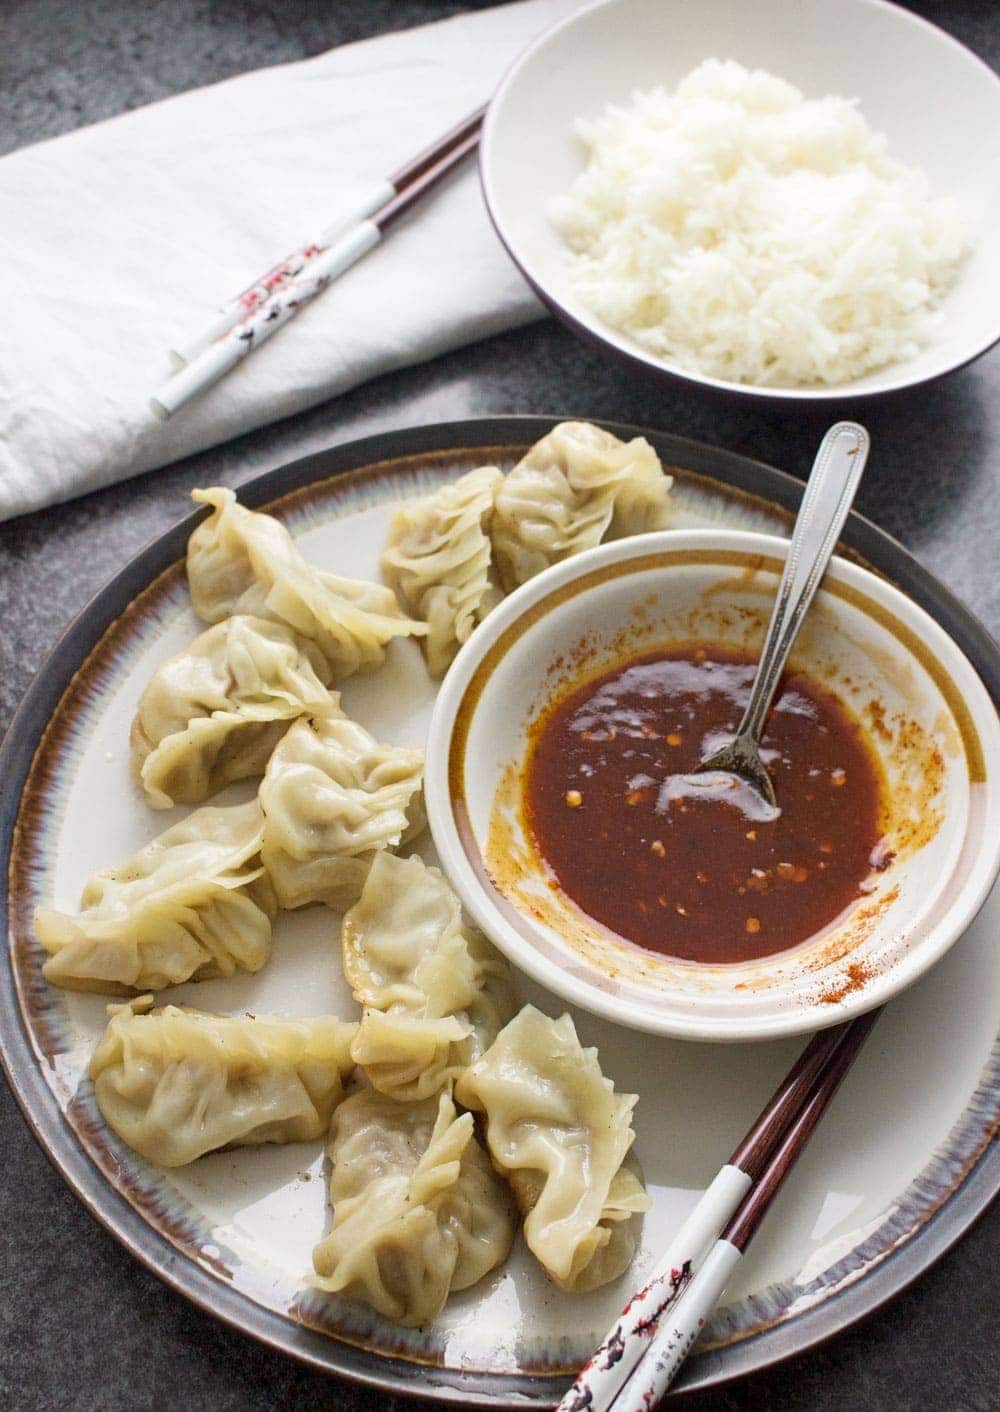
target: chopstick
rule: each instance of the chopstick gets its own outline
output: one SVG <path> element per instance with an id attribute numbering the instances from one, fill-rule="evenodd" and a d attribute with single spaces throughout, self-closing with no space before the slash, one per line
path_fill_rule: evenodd
<path id="1" fill-rule="evenodd" d="M 586 1385 L 598 1406 L 603 1396 L 609 1402 L 641 1358 L 645 1347 L 641 1334 L 650 1329 L 678 1297 L 690 1277 L 691 1271 L 733 1214 L 764 1169 L 786 1127 L 808 1099 L 814 1085 L 846 1033 L 844 1026 L 821 1031 L 811 1040 L 676 1235 L 644 1287 L 629 1302 L 628 1306 L 578 1377 L 574 1390 Z M 578 1406 L 570 1392 L 560 1406 L 564 1409 Z"/>
<path id="2" fill-rule="evenodd" d="M 631 1300 L 560 1403 L 557 1412 L 605 1412 L 648 1411 L 665 1392 L 721 1294 L 777 1192 L 861 1048 L 880 1011 L 875 1010 L 843 1026 L 818 1033 L 808 1045 L 677 1234 L 645 1286 Z"/>
<path id="3" fill-rule="evenodd" d="M 176 366 L 183 367 L 264 303 L 299 274 L 308 262 L 324 252 L 334 240 L 349 227 L 368 217 L 423 175 L 442 156 L 480 127 L 486 110 L 484 104 L 384 180 L 375 185 L 349 209 L 341 213 L 322 231 L 314 242 L 309 242 L 282 259 L 219 309 L 217 317 L 190 342 L 170 352 Z"/>
<path id="4" fill-rule="evenodd" d="M 376 186 L 320 234 L 318 239 L 299 248 L 222 306 L 213 322 L 187 344 L 170 352 L 177 371 L 152 398 L 153 411 L 165 419 L 196 394 L 205 390 L 281 327 L 324 288 L 377 244 L 385 230 L 476 148 L 485 110 L 482 106 Z"/>

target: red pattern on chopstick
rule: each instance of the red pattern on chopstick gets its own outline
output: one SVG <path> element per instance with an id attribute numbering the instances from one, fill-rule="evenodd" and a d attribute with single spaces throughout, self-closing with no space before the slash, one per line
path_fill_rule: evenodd
<path id="1" fill-rule="evenodd" d="M 237 296 L 236 300 L 248 315 L 252 313 L 299 274 L 307 263 L 326 250 L 329 246 L 316 242 L 310 242 L 279 262 Z"/>
<path id="2" fill-rule="evenodd" d="M 619 1363 L 624 1355 L 628 1339 L 638 1337 L 650 1338 L 658 1332 L 660 1320 L 677 1300 L 690 1281 L 692 1269 L 689 1260 L 679 1269 L 671 1270 L 667 1279 L 656 1276 L 628 1301 L 622 1315 L 628 1315 L 637 1305 L 641 1305 L 666 1289 L 666 1293 L 651 1311 L 634 1324 L 626 1336 L 622 1323 L 618 1324 L 583 1368 L 569 1398 L 560 1405 L 563 1412 L 584 1412 L 592 1406 L 592 1396 L 589 1384 L 589 1375 L 594 1369 L 607 1370 Z"/>

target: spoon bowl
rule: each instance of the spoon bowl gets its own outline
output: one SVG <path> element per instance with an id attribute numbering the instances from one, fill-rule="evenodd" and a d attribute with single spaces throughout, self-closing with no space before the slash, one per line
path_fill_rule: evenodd
<path id="1" fill-rule="evenodd" d="M 744 736 L 738 736 L 715 752 L 691 774 L 669 776 L 663 787 L 663 798 L 703 799 L 738 808 L 748 822 L 772 822 L 780 812 L 771 776 L 763 762 L 757 743 Z"/>

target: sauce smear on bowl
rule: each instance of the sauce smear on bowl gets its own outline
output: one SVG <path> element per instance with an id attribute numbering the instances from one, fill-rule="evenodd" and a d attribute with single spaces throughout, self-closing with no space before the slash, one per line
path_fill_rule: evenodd
<path id="1" fill-rule="evenodd" d="M 882 813 L 880 776 L 858 725 L 835 696 L 800 673 L 786 674 L 772 708 L 761 747 L 781 807 L 776 819 L 753 791 L 706 775 L 683 778 L 737 729 L 756 669 L 752 656 L 717 644 L 694 643 L 631 659 L 570 692 L 546 711 L 535 725 L 527 764 L 524 794 L 526 819 L 535 843 L 560 889 L 588 915 L 624 938 L 654 952 L 701 963 L 747 962 L 794 946 L 820 931 L 861 895 L 872 870 L 890 861 L 878 851 Z"/>

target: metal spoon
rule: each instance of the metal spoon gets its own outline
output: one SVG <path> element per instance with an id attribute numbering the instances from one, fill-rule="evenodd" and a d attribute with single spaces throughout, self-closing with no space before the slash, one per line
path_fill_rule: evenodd
<path id="1" fill-rule="evenodd" d="M 732 776 L 750 785 L 774 811 L 778 807 L 772 780 L 760 756 L 760 740 L 772 700 L 795 639 L 827 567 L 861 479 L 871 444 L 866 430 L 854 422 L 840 422 L 829 428 L 818 450 L 797 518 L 751 695 L 734 739 L 703 761 L 694 773 L 712 772 Z"/>

